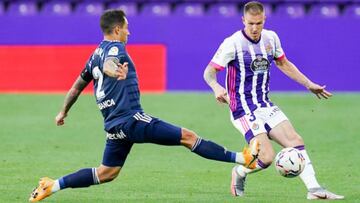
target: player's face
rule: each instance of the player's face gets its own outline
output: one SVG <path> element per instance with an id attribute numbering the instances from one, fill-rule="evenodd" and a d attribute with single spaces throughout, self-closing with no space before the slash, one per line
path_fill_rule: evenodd
<path id="1" fill-rule="evenodd" d="M 125 17 L 125 22 L 123 26 L 119 28 L 119 41 L 122 42 L 126 43 L 128 40 L 128 35 L 130 35 L 129 29 L 128 26 L 128 22 L 126 18 Z"/>
<path id="2" fill-rule="evenodd" d="M 263 29 L 265 21 L 265 17 L 264 13 L 258 14 L 256 14 L 246 13 L 243 17 L 242 19 L 245 26 L 245 32 L 252 40 L 256 40 L 255 41 L 260 39 L 261 33 Z"/>

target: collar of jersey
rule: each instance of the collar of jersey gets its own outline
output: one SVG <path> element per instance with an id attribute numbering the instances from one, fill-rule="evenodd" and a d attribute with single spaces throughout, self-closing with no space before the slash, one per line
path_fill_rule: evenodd
<path id="1" fill-rule="evenodd" d="M 256 41 L 251 39 L 245 32 L 244 30 L 241 30 L 242 33 L 247 40 L 255 44 L 257 44 L 261 39 L 261 34 L 259 40 Z"/>
<path id="2" fill-rule="evenodd" d="M 102 41 L 111 42 L 115 42 L 124 43 L 119 41 L 120 40 L 109 40 L 105 39 Z"/>

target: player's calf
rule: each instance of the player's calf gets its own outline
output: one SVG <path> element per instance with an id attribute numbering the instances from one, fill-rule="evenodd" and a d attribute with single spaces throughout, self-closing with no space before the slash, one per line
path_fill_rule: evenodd
<path id="1" fill-rule="evenodd" d="M 255 168 L 256 164 L 257 156 L 259 152 L 259 143 L 252 144 L 250 148 L 244 148 L 243 152 L 236 153 L 228 150 L 222 146 L 215 143 L 209 140 L 202 139 L 202 138 L 197 136 L 195 132 L 189 130 L 182 127 L 181 132 L 181 141 L 180 139 L 181 144 L 200 156 L 208 159 L 226 162 L 237 163 L 245 166 L 251 168 Z"/>
<path id="2" fill-rule="evenodd" d="M 121 167 L 109 167 L 102 165 L 98 167 L 96 171 L 98 173 L 96 174 L 99 180 L 99 183 L 104 183 L 109 182 L 113 180 L 117 177 L 120 172 Z"/>
<path id="3" fill-rule="evenodd" d="M 260 165 L 265 166 L 261 168 L 265 168 L 268 166 L 272 164 L 272 162 L 275 157 L 275 152 L 269 139 L 265 133 L 263 134 L 257 135 L 256 137 L 251 140 L 250 145 L 252 145 L 256 142 L 259 142 L 259 151 L 258 160 L 259 158 L 258 165 L 260 162 Z"/>
<path id="4" fill-rule="evenodd" d="M 259 160 L 260 160 L 262 164 L 266 165 L 267 167 L 271 165 L 275 156 L 270 153 L 268 154 L 264 154 L 264 155 L 260 153 L 258 159 Z"/>

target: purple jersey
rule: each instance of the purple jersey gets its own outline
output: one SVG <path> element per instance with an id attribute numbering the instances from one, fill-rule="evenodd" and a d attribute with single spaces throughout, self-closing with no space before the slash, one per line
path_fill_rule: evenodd
<path id="1" fill-rule="evenodd" d="M 273 60 L 281 59 L 285 56 L 279 39 L 276 33 L 272 31 L 264 29 L 261 34 L 261 37 L 259 41 L 254 41 L 247 36 L 243 30 L 235 33 L 223 41 L 210 63 L 218 69 L 221 70 L 225 68 L 227 72 L 226 77 L 226 88 L 231 101 L 229 105 L 234 119 L 239 118 L 246 114 L 250 113 L 260 107 L 269 107 L 273 105 L 268 97 L 269 89 L 270 70 L 269 69 Z"/>

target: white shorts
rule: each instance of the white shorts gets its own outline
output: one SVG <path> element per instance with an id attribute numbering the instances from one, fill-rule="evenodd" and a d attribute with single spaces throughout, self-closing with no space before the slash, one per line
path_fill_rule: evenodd
<path id="1" fill-rule="evenodd" d="M 282 122 L 288 119 L 285 114 L 281 111 L 279 107 L 275 106 L 271 106 L 273 107 L 269 107 L 259 108 L 257 109 L 251 113 L 247 114 L 240 118 L 235 120 L 234 121 L 232 116 L 231 115 L 231 120 L 236 129 L 238 129 L 244 136 L 247 142 L 249 143 L 252 138 L 262 133 L 266 133 L 267 134 L 273 128 Z"/>

